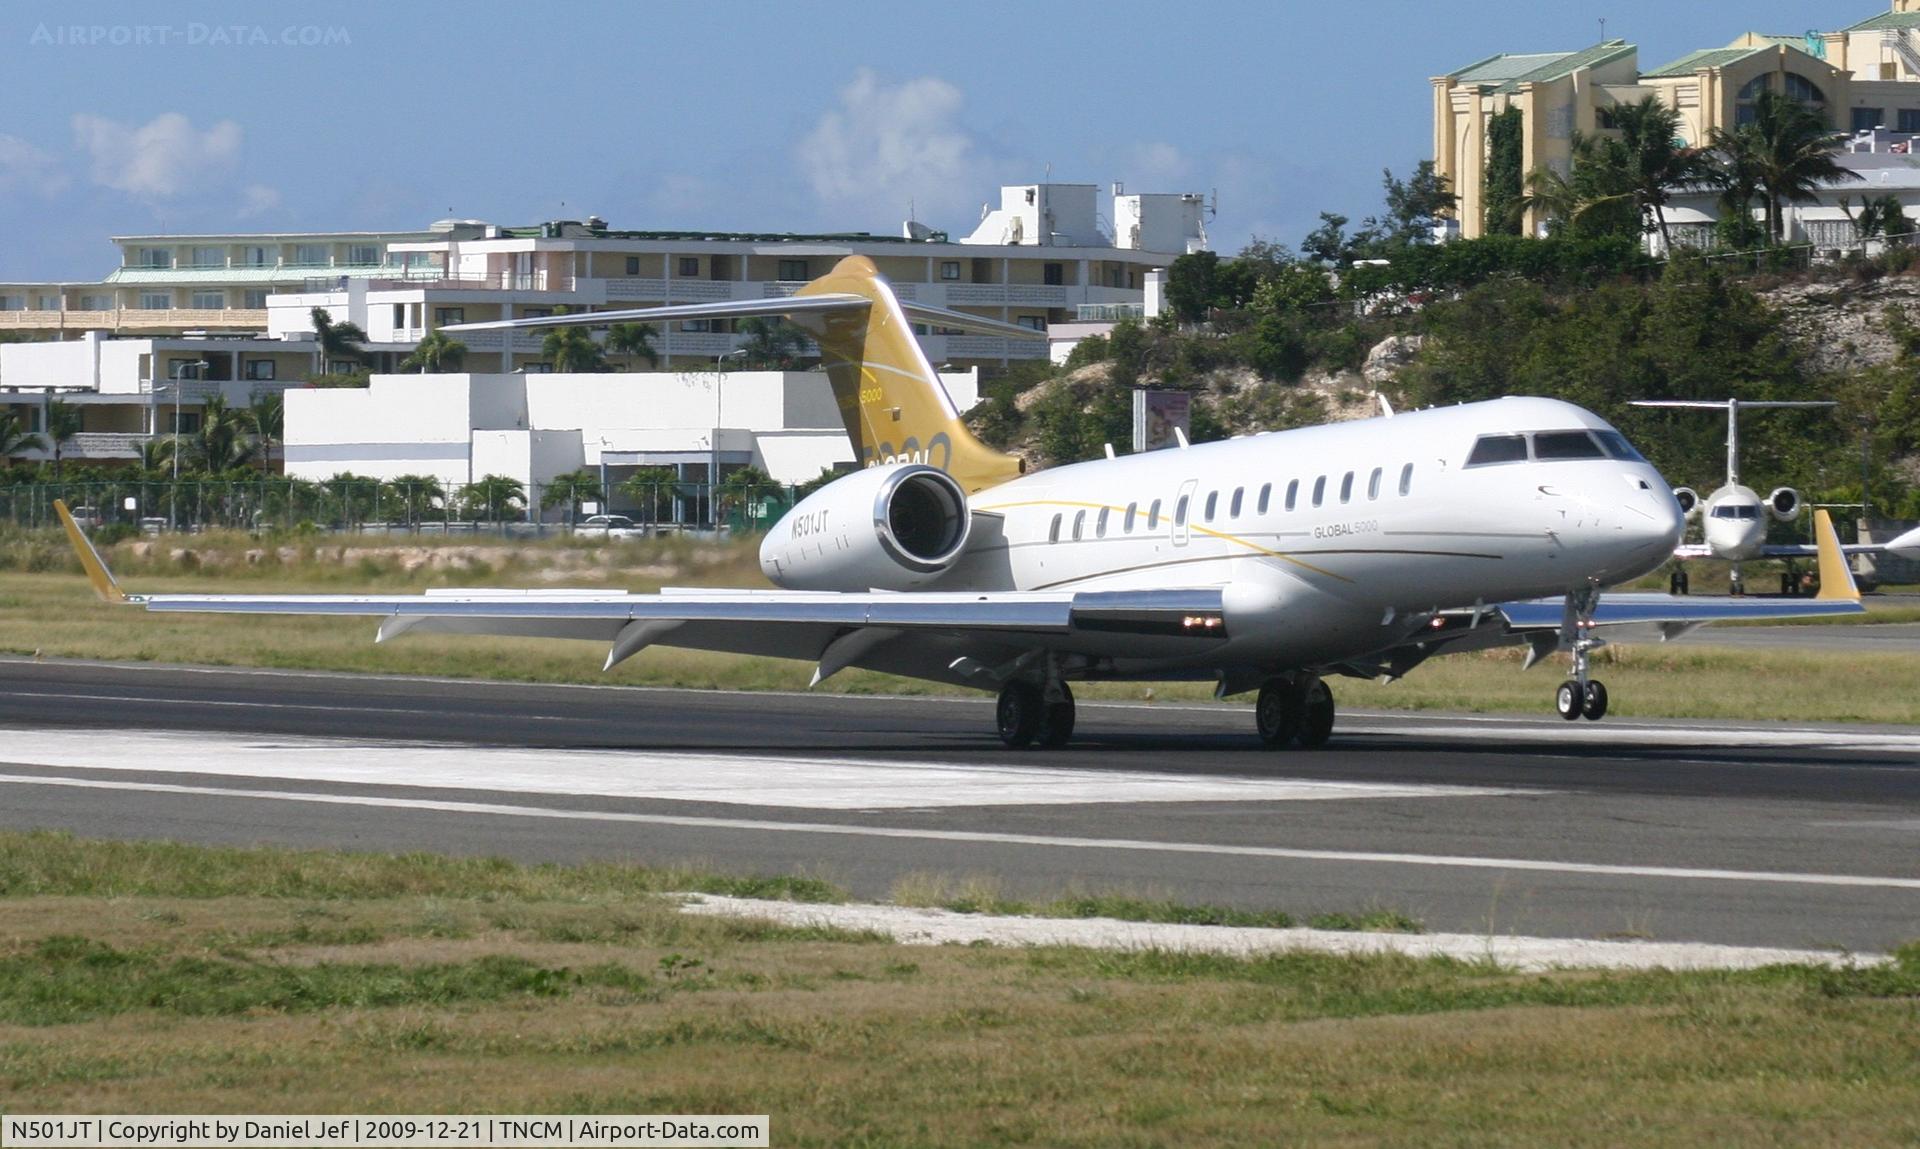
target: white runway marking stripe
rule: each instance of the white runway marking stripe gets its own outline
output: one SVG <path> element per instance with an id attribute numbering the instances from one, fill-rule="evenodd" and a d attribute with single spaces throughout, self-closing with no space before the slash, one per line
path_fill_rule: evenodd
<path id="1" fill-rule="evenodd" d="M 1622 877 L 1790 884 L 1837 887 L 1920 890 L 1920 878 L 1587 863 L 1532 859 L 1409 854 L 1126 839 L 1104 839 L 973 831 L 925 829 L 564 809 L 491 803 L 446 801 L 365 795 L 328 794 L 40 776 L 0 775 L 0 784 L 171 794 L 204 798 L 232 798 L 483 815 L 774 833 L 792 833 L 950 842 L 987 845 L 1147 852 L 1286 860 L 1381 864 Z"/>
<path id="2" fill-rule="evenodd" d="M 1060 766 L 973 765 L 867 758 L 413 744 L 388 741 L 148 731 L 35 730 L 15 731 L 0 761 L 20 765 L 537 794 L 653 799 L 812 809 L 879 809 L 1108 803 L 1476 797 L 1547 792 L 1430 784 L 1370 783 L 1098 770 Z"/>

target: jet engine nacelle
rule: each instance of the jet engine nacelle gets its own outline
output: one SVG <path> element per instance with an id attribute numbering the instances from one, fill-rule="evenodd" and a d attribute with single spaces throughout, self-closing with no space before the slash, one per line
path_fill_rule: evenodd
<path id="1" fill-rule="evenodd" d="M 1695 491 L 1686 487 L 1678 487 L 1673 490 L 1673 495 L 1684 517 L 1690 519 L 1695 517 L 1699 512 L 1701 500 Z"/>
<path id="2" fill-rule="evenodd" d="M 1768 510 L 1775 519 L 1782 522 L 1790 522 L 1796 519 L 1802 508 L 1802 497 L 1796 489 L 1781 487 L 1771 492 L 1767 499 Z"/>
<path id="3" fill-rule="evenodd" d="M 903 591 L 920 587 L 947 571 L 964 553 L 970 534 L 971 521 L 965 490 L 945 472 L 921 463 L 877 465 L 839 479 L 801 501 L 767 534 L 760 551 L 761 568 L 775 584 L 791 589 L 861 591 L 872 589 Z"/>

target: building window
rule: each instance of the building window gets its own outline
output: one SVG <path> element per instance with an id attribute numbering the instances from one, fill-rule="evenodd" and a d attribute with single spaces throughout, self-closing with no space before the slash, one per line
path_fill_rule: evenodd
<path id="1" fill-rule="evenodd" d="M 625 274 L 628 276 L 638 276 L 640 273 L 640 257 L 636 256 L 629 256 L 625 258 Z"/>
<path id="2" fill-rule="evenodd" d="M 190 435 L 198 432 L 201 424 L 201 413 L 193 411 L 167 411 L 168 419 L 171 429 L 170 433 L 177 435 Z"/>
<path id="3" fill-rule="evenodd" d="M 36 299 L 35 306 L 36 310 L 49 311 L 61 311 L 61 300 L 59 295 L 38 295 Z"/>
<path id="4" fill-rule="evenodd" d="M 781 281 L 805 281 L 810 279 L 808 261 L 803 259 L 780 259 L 777 265 L 777 278 Z"/>
<path id="5" fill-rule="evenodd" d="M 250 309 L 263 309 L 267 307 L 268 291 L 264 290 L 246 290 L 243 294 L 243 306 Z"/>
<path id="6" fill-rule="evenodd" d="M 1870 131 L 1885 124 L 1884 109 L 1876 107 L 1856 107 L 1851 110 L 1850 128 L 1854 132 Z"/>
<path id="7" fill-rule="evenodd" d="M 173 305 L 172 296 L 170 292 L 143 292 L 140 296 L 139 308 L 143 310 L 159 310 L 170 309 Z"/>
<path id="8" fill-rule="evenodd" d="M 1368 497 L 1370 501 L 1379 498 L 1383 475 L 1383 468 L 1375 468 L 1371 473 L 1368 488 Z"/>
<path id="9" fill-rule="evenodd" d="M 112 295 L 98 295 L 84 294 L 79 297 L 78 305 L 80 310 L 114 310 L 116 305 Z"/>
<path id="10" fill-rule="evenodd" d="M 275 379 L 276 366 L 275 362 L 269 359 L 252 359 L 244 362 L 244 378 L 253 381 L 271 381 Z"/>
<path id="11" fill-rule="evenodd" d="M 1796 73 L 1789 72 L 1785 76 L 1785 93 L 1787 97 L 1811 105 L 1825 104 L 1825 97 L 1823 91 L 1808 79 Z"/>
<path id="12" fill-rule="evenodd" d="M 224 309 L 226 305 L 225 293 L 218 291 L 194 291 L 191 296 L 191 307 L 198 309 Z"/>
<path id="13" fill-rule="evenodd" d="M 1046 321 L 1044 316 L 1023 315 L 1016 318 L 1016 322 L 1019 326 L 1035 331 L 1046 331 Z"/>
<path id="14" fill-rule="evenodd" d="M 1064 284 L 1064 269 L 1063 264 L 1056 262 L 1048 262 L 1043 265 L 1043 282 L 1047 285 L 1058 286 Z"/>
<path id="15" fill-rule="evenodd" d="M 352 265 L 365 266 L 377 266 L 382 262 L 380 246 L 376 245 L 352 245 L 348 251 L 348 263 Z"/>
<path id="16" fill-rule="evenodd" d="M 0 311 L 24 311 L 26 308 L 24 296 L 12 295 L 0 295 Z"/>
<path id="17" fill-rule="evenodd" d="M 435 307 L 435 327 L 465 323 L 464 307 Z"/>
<path id="18" fill-rule="evenodd" d="M 1920 109 L 1903 109 L 1897 110 L 1897 131 L 1908 132 L 1920 133 Z"/>
<path id="19" fill-rule="evenodd" d="M 940 279 L 944 281 L 958 281 L 961 277 L 961 264 L 957 261 L 943 261 L 940 265 Z"/>
<path id="20" fill-rule="evenodd" d="M 170 268 L 172 264 L 172 258 L 170 249 L 150 248 L 138 250 L 136 254 L 136 264 L 141 267 L 154 268 Z"/>
<path id="21" fill-rule="evenodd" d="M 698 257 L 687 256 L 678 258 L 678 275 L 682 277 L 699 277 L 699 261 Z"/>
<path id="22" fill-rule="evenodd" d="M 262 246 L 251 246 L 243 249 L 242 262 L 244 266 L 259 267 L 271 266 L 273 261 L 266 247 Z"/>
<path id="23" fill-rule="evenodd" d="M 1404 465 L 1400 476 L 1398 489 L 1400 496 L 1406 496 L 1410 494 L 1412 480 L 1414 468 L 1413 464 L 1409 463 Z"/>
<path id="24" fill-rule="evenodd" d="M 712 321 L 705 319 L 695 319 L 681 322 L 678 329 L 683 332 L 704 333 L 712 330 Z"/>
<path id="25" fill-rule="evenodd" d="M 314 266 L 324 266 L 330 264 L 330 251 L 326 245 L 316 244 L 302 244 L 296 246 L 295 251 L 294 263 L 301 265 Z"/>
<path id="26" fill-rule="evenodd" d="M 219 247 L 194 247 L 191 252 L 192 266 L 200 268 L 223 267 L 226 262 L 224 249 Z"/>

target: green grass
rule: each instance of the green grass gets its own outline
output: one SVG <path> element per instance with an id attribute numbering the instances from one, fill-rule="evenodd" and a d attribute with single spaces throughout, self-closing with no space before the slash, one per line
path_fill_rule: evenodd
<path id="1" fill-rule="evenodd" d="M 11 1112 L 767 1112 L 780 1145 L 1195 1145 L 1208 1144 L 1907 1145 L 1920 1133 L 1920 945 L 1884 969 L 1779 967 L 1735 973 L 1513 973 L 1482 962 L 1291 953 L 1249 959 L 1153 951 L 899 946 L 865 934 L 780 928 L 680 913 L 645 878 L 607 867 L 539 867 L 416 856 L 393 858 L 314 852 L 122 846 L 55 835 L 0 835 L 0 1106 Z"/>

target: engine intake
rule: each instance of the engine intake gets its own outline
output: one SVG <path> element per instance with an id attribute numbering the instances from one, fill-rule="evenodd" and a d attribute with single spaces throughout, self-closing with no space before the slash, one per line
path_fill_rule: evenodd
<path id="1" fill-rule="evenodd" d="M 1701 504 L 1700 498 L 1693 489 L 1685 487 L 1678 487 L 1673 490 L 1674 497 L 1684 517 L 1691 519 L 1696 516 L 1699 511 Z"/>
<path id="2" fill-rule="evenodd" d="M 1777 521 L 1790 522 L 1796 519 L 1802 508 L 1802 497 L 1796 489 L 1781 487 L 1771 492 L 1767 500 L 1768 510 Z"/>
<path id="3" fill-rule="evenodd" d="M 929 583 L 951 568 L 965 552 L 970 538 L 971 518 L 966 493 L 957 481 L 937 467 L 908 463 L 874 466 L 836 480 L 799 503 L 768 534 L 761 547 L 761 566 L 771 581 L 785 588 L 815 590 L 907 590 Z"/>

